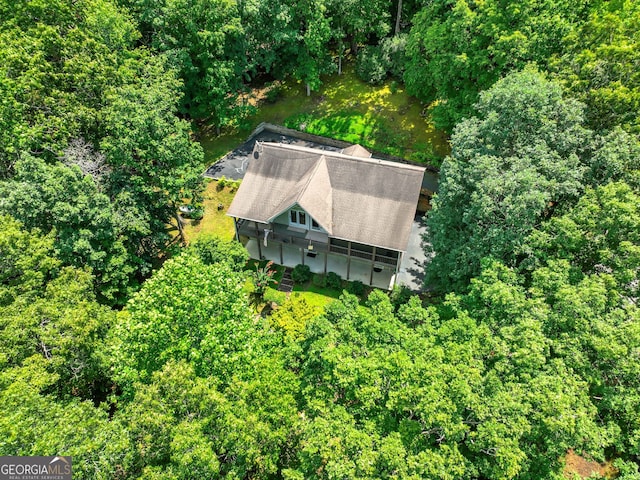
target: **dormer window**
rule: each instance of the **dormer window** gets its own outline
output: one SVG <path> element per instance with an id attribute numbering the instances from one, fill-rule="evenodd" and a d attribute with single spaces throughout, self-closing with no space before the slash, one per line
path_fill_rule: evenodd
<path id="1" fill-rule="evenodd" d="M 299 210 L 291 210 L 290 215 L 289 222 L 291 226 L 304 228 L 308 228 L 307 223 L 307 216 L 306 212 Z"/>
<path id="2" fill-rule="evenodd" d="M 324 232 L 323 228 L 320 225 L 316 220 L 311 217 L 308 213 L 303 210 L 299 209 L 291 209 L 289 212 L 289 226 L 291 227 L 308 229 L 315 231 Z"/>

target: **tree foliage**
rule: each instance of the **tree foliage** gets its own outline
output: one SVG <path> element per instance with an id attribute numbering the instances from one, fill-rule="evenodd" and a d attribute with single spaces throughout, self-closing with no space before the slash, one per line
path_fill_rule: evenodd
<path id="1" fill-rule="evenodd" d="M 100 146 L 113 170 L 110 176 L 110 195 L 118 200 L 125 199 L 129 211 L 124 215 L 129 218 L 147 220 L 141 225 L 135 222 L 129 235 L 148 259 L 163 251 L 170 239 L 166 227 L 167 223 L 174 222 L 177 229 L 182 232 L 177 210 L 184 198 L 198 199 L 203 187 L 201 172 L 203 153 L 200 145 L 192 141 L 190 124 L 176 116 L 180 82 L 171 71 L 167 72 L 164 60 L 141 52 L 141 61 L 127 62 L 122 68 L 122 74 L 130 80 L 111 92 L 107 97 L 108 103 L 103 112 L 107 125 Z"/>
<path id="2" fill-rule="evenodd" d="M 89 271 L 70 267 L 61 267 L 59 262 L 54 256 L 54 245 L 50 236 L 44 237 L 37 231 L 26 231 L 21 224 L 8 217 L 3 217 L 3 235 L 0 250 L 6 270 L 0 279 L 0 290 L 2 294 L 0 306 L 0 342 L 4 346 L 0 358 L 0 371 L 8 380 L 30 375 L 46 375 L 42 388 L 63 398 L 70 396 L 87 399 L 96 398 L 104 394 L 106 374 L 102 353 L 106 336 L 115 316 L 110 309 L 98 304 L 93 293 L 93 279 Z"/>
<path id="3" fill-rule="evenodd" d="M 581 191 L 585 166 L 582 160 L 592 134 L 582 126 L 582 106 L 573 100 L 563 98 L 560 86 L 549 81 L 536 71 L 526 70 L 507 77 L 482 95 L 477 105 L 479 116 L 465 120 L 457 126 L 452 139 L 452 155 L 443 162 L 439 190 L 428 218 L 429 233 L 428 238 L 435 256 L 428 269 L 429 280 L 444 289 L 463 288 L 470 278 L 479 272 L 481 258 L 491 255 L 512 265 L 523 248 L 527 234 L 555 209 L 560 209 L 576 200 Z"/>
<path id="4" fill-rule="evenodd" d="M 37 228 L 55 238 L 53 243 L 55 255 L 63 264 L 90 268 L 94 274 L 96 289 L 103 301 L 110 303 L 123 303 L 133 286 L 135 266 L 139 261 L 135 251 L 128 252 L 125 246 L 128 242 L 127 233 L 117 219 L 112 203 L 90 176 L 84 176 L 78 167 L 69 168 L 60 164 L 48 165 L 41 159 L 26 156 L 15 165 L 15 175 L 9 180 L 0 184 L 0 211 L 19 217 L 27 229 Z"/>
<path id="5" fill-rule="evenodd" d="M 636 67 L 639 59 L 638 39 L 638 28 L 640 20 L 640 8 L 637 2 L 628 0 L 611 2 L 596 2 L 587 20 L 567 37 L 567 48 L 552 59 L 552 68 L 570 91 L 586 104 L 589 124 L 597 131 L 608 130 L 619 125 L 630 132 L 639 133 L 638 107 L 640 103 L 640 76 Z"/>
<path id="6" fill-rule="evenodd" d="M 92 267 L 102 301 L 120 305 L 168 247 L 167 225 L 175 216 L 175 206 L 185 197 L 196 197 L 201 187 L 201 148 L 191 140 L 190 125 L 176 116 L 181 84 L 165 61 L 133 46 L 139 35 L 129 15 L 109 0 L 92 2 L 1 2 L 0 7 L 4 20 L 0 28 L 2 68 L 0 72 L 0 89 L 3 93 L 0 118 L 3 123 L 0 136 L 0 184 L 3 212 L 18 215 L 28 228 L 38 228 L 44 232 L 56 229 L 56 252 L 65 264 Z M 82 173 L 56 164 L 60 159 L 68 166 L 79 166 Z"/>
<path id="7" fill-rule="evenodd" d="M 640 451 L 640 317 L 637 308 L 640 216 L 636 81 L 638 9 L 633 2 L 470 1 L 388 2 L 168 0 L 154 3 L 133 0 L 0 2 L 0 285 L 0 455 L 73 455 L 75 478 L 193 479 L 354 478 L 522 479 L 563 478 L 562 459 L 570 449 L 600 461 L 612 457 L 622 480 L 638 479 Z M 291 75 L 315 89 L 349 46 L 354 54 L 363 43 L 377 44 L 385 59 L 384 74 L 400 75 L 405 65 L 401 36 L 385 40 L 392 19 L 419 9 L 408 41 L 407 86 L 423 100 L 437 100 L 436 120 L 447 127 L 472 112 L 453 131 L 451 156 L 443 163 L 441 187 L 428 221 L 434 258 L 428 275 L 443 294 L 430 304 L 402 289 L 388 294 L 374 289 L 365 300 L 346 293 L 323 309 L 292 295 L 266 318 L 256 313 L 247 296 L 246 250 L 238 243 L 203 237 L 164 262 L 170 240 L 166 225 L 181 227 L 175 208 L 186 199 L 200 201 L 202 152 L 183 116 L 210 118 L 219 126 L 238 115 L 238 94 L 248 82 L 266 73 L 279 78 Z M 529 63 L 553 66 L 553 82 L 531 66 L 513 74 Z M 318 284 L 341 281 L 330 274 Z M 157 271 L 134 293 L 153 267 Z"/>
<path id="8" fill-rule="evenodd" d="M 182 111 L 197 119 L 211 119 L 217 126 L 227 124 L 233 116 L 237 106 L 237 95 L 241 89 L 243 81 L 242 73 L 247 69 L 245 53 L 244 31 L 236 2 L 220 0 L 173 0 L 158 2 L 132 1 L 128 2 L 139 18 L 142 30 L 152 48 L 166 55 L 169 64 L 178 71 L 182 82 Z"/>
<path id="9" fill-rule="evenodd" d="M 637 457 L 637 351 L 639 344 L 637 309 L 625 289 L 629 278 L 580 264 L 585 245 L 574 241 L 572 256 L 555 247 L 566 240 L 551 234 L 556 228 L 552 220 L 532 234 L 531 267 L 522 274 L 494 260 L 485 260 L 467 295 L 449 295 L 442 306 L 425 308 L 417 296 L 395 309 L 388 294 L 374 289 L 364 305 L 347 293 L 322 311 L 294 299 L 279 307 L 268 323 L 253 317 L 243 290 L 244 274 L 232 271 L 225 262 L 206 264 L 194 248 L 167 262 L 119 314 L 82 316 L 91 303 L 84 300 L 89 274 L 68 269 L 47 284 L 42 300 L 25 305 L 19 297 L 3 311 L 2 344 L 12 345 L 2 362 L 2 408 L 8 413 L 0 428 L 5 437 L 3 453 L 27 453 L 39 448 L 38 429 L 19 437 L 9 431 L 13 425 L 23 425 L 36 411 L 47 412 L 46 426 L 59 426 L 67 417 L 59 405 L 65 398 L 70 414 L 100 438 L 90 443 L 102 447 L 92 452 L 85 447 L 89 434 L 66 430 L 49 444 L 60 452 L 71 452 L 83 461 L 78 478 L 92 478 L 98 468 L 108 477 L 189 479 L 195 476 L 242 478 L 358 477 L 363 478 L 561 478 L 563 456 L 569 448 L 600 458 L 614 448 L 629 479 L 638 477 L 628 460 Z M 634 224 L 638 201 L 625 185 L 612 183 L 594 190 L 565 215 L 589 235 L 597 235 L 605 225 L 621 235 Z M 111 376 L 124 393 L 110 396 L 113 414 L 108 422 L 103 411 L 84 402 L 74 386 L 91 385 L 92 365 Z M 612 239 L 608 244 L 614 256 L 622 258 L 631 248 Z M 586 220 L 597 203 L 602 226 Z M 87 377 L 67 377 L 81 361 Z M 31 322 L 17 319 L 22 308 Z M 626 256 L 629 266 L 638 260 Z"/>
<path id="10" fill-rule="evenodd" d="M 422 100 L 428 102 L 439 101 L 434 111 L 434 118 L 438 126 L 450 129 L 460 120 L 472 113 L 480 92 L 492 86 L 497 80 L 511 71 L 522 69 L 530 61 L 544 68 L 552 55 L 562 51 L 565 37 L 572 31 L 572 24 L 586 16 L 586 2 L 530 0 L 507 4 L 497 0 L 479 2 L 474 0 L 438 0 L 427 3 L 414 17 L 407 48 L 409 58 L 405 78 L 408 90 Z"/>
<path id="11" fill-rule="evenodd" d="M 115 376 L 125 385 L 137 380 L 148 381 L 152 374 L 170 360 L 185 360 L 194 362 L 197 372 L 202 375 L 214 375 L 221 378 L 228 377 L 236 366 L 250 360 L 253 355 L 250 345 L 255 344 L 248 333 L 252 330 L 251 316 L 242 289 L 241 275 L 223 264 L 205 265 L 194 253 L 186 253 L 178 257 L 167 261 L 161 270 L 148 280 L 120 315 L 119 322 L 114 331 L 114 353 L 120 366 Z"/>
<path id="12" fill-rule="evenodd" d="M 0 178 L 8 176 L 23 151 L 52 160 L 60 156 L 70 139 L 82 137 L 96 144 L 100 136 L 99 113 L 104 102 L 104 91 L 119 81 L 116 72 L 118 63 L 138 36 L 134 23 L 107 0 L 93 2 L 81 1 L 70 5 L 65 2 L 52 1 L 46 5 L 38 1 L 12 2 L 4 0 L 0 6 L 3 20 L 0 30 L 1 43 L 0 56 L 3 67 L 0 71 L 0 90 L 3 94 L 0 117 L 3 123 L 0 139 Z"/>
<path id="13" fill-rule="evenodd" d="M 236 241 L 232 241 L 226 242 L 219 238 L 214 236 L 201 236 L 192 244 L 191 248 L 196 251 L 202 262 L 207 265 L 222 263 L 226 263 L 234 271 L 240 271 L 244 269 L 249 258 L 249 254 L 242 244 Z"/>
<path id="14" fill-rule="evenodd" d="M 40 232 L 25 230 L 22 224 L 8 215 L 2 215 L 0 221 L 0 305 L 4 306 L 13 302 L 17 297 L 25 295 L 29 296 L 41 293 L 43 288 L 50 276 L 59 266 L 61 262 L 54 256 L 53 235 L 41 236 Z"/>

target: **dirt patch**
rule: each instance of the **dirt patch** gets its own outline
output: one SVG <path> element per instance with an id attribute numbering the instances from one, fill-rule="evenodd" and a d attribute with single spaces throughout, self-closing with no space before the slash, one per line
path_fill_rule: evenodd
<path id="1" fill-rule="evenodd" d="M 283 82 L 276 80 L 259 87 L 253 88 L 248 92 L 240 95 L 238 101 L 240 105 L 250 105 L 254 107 L 257 107 L 265 103 L 271 102 L 275 101 L 280 94 L 283 87 Z"/>
<path id="2" fill-rule="evenodd" d="M 599 463 L 577 454 L 570 448 L 565 457 L 565 466 L 563 470 L 564 476 L 568 479 L 574 479 L 577 474 L 581 479 L 585 479 L 596 473 L 606 478 L 611 479 L 615 478 L 619 472 L 609 462 Z"/>

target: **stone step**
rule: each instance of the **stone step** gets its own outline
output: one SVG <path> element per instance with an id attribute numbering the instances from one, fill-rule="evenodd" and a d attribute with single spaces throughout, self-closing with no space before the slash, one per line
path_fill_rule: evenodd
<path id="1" fill-rule="evenodd" d="M 278 291 L 283 291 L 281 292 L 289 293 L 293 291 L 293 284 L 290 284 L 282 282 L 278 285 Z"/>
<path id="2" fill-rule="evenodd" d="M 291 277 L 291 269 L 287 268 L 283 274 L 283 276 L 278 286 L 278 290 L 283 292 L 290 293 L 293 289 L 294 283 Z"/>

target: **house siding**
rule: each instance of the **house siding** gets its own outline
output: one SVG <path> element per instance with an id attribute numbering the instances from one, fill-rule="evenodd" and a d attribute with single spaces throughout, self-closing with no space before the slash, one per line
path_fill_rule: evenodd
<path id="1" fill-rule="evenodd" d="M 274 218 L 272 223 L 274 223 L 284 225 L 288 225 L 289 223 L 289 211 L 291 210 L 286 211 L 275 218 Z"/>

